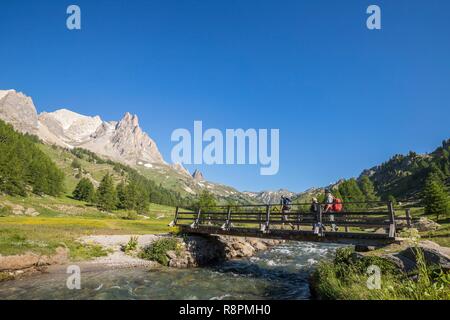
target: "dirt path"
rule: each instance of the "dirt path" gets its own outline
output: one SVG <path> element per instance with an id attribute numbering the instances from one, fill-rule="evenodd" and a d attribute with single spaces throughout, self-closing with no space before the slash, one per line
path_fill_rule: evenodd
<path id="1" fill-rule="evenodd" d="M 158 263 L 157 262 L 145 260 L 125 254 L 121 249 L 121 245 L 126 245 L 134 235 L 100 235 L 96 236 L 87 236 L 80 239 L 81 243 L 100 245 L 111 252 L 108 256 L 100 257 L 90 261 L 83 262 L 83 264 L 87 266 L 92 265 L 102 265 L 110 267 L 157 267 Z M 163 237 L 165 235 L 153 235 L 141 235 L 137 236 L 138 248 L 142 248 Z"/>

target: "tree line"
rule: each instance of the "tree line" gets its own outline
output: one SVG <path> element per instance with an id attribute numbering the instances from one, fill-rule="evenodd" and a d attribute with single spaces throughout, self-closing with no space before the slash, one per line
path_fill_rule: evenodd
<path id="1" fill-rule="evenodd" d="M 331 190 L 334 197 L 341 199 L 345 205 L 346 210 L 351 210 L 360 208 L 364 208 L 370 206 L 376 206 L 376 202 L 380 202 L 380 198 L 376 192 L 373 183 L 367 176 L 364 176 L 359 179 L 352 178 L 347 180 L 344 180 Z M 325 201 L 325 195 L 321 193 L 318 197 L 318 201 L 321 203 Z"/>
<path id="2" fill-rule="evenodd" d="M 139 176 L 131 176 L 115 185 L 112 175 L 107 173 L 102 179 L 97 189 L 90 179 L 86 178 L 81 178 L 73 192 L 73 198 L 77 200 L 84 201 L 97 205 L 101 210 L 110 211 L 120 209 L 133 210 L 141 214 L 146 212 L 150 203 L 152 198 L 150 193 L 150 189 L 146 187 L 146 180 Z M 188 207 L 191 205 L 187 204 L 184 206 Z"/>
<path id="3" fill-rule="evenodd" d="M 397 199 L 392 195 L 385 196 L 382 200 L 378 195 L 373 183 L 368 176 L 363 176 L 359 179 L 353 179 L 346 180 L 339 184 L 332 192 L 335 197 L 342 199 L 345 205 L 345 208 L 349 210 L 361 208 L 366 208 L 371 206 L 376 206 L 381 200 L 390 201 L 397 205 Z M 447 217 L 450 213 L 450 194 L 448 188 L 445 183 L 446 176 L 437 166 L 433 166 L 429 172 L 424 184 L 420 192 L 420 197 L 419 204 L 423 205 L 426 214 L 431 215 L 436 215 L 437 221 L 442 217 Z M 319 196 L 319 201 L 322 202 L 326 199 L 323 194 Z"/>
<path id="4" fill-rule="evenodd" d="M 143 213 L 148 209 L 149 201 L 149 195 L 146 189 L 139 185 L 138 181 L 131 180 L 127 182 L 122 181 L 116 187 L 112 177 L 108 172 L 102 179 L 97 189 L 96 189 L 91 181 L 87 178 L 81 178 L 73 192 L 73 198 L 77 200 L 84 201 L 95 204 L 101 209 L 105 211 L 111 211 L 117 209 L 135 210 L 139 213 Z"/>
<path id="5" fill-rule="evenodd" d="M 80 148 L 73 148 L 70 152 L 78 158 L 92 163 L 101 164 L 108 164 L 112 166 L 114 171 L 125 181 L 117 186 L 119 193 L 123 194 L 122 190 L 130 184 L 129 190 L 131 195 L 135 195 L 130 190 L 135 190 L 138 195 L 138 198 L 145 198 L 147 202 L 171 206 L 187 206 L 191 203 L 191 199 L 183 198 L 179 192 L 171 191 L 145 177 L 136 170 L 127 165 L 110 160 L 103 159 L 91 151 Z M 81 167 L 78 163 L 71 166 L 79 168 Z M 85 180 L 82 184 L 86 184 Z"/>
<path id="6" fill-rule="evenodd" d="M 14 130 L 12 126 L 0 120 L 0 192 L 11 195 L 16 195 L 25 196 L 30 192 L 40 195 L 45 194 L 55 196 L 59 195 L 64 189 L 64 174 L 43 151 L 39 149 L 37 144 L 39 141 L 37 137 L 27 134 L 22 134 Z"/>

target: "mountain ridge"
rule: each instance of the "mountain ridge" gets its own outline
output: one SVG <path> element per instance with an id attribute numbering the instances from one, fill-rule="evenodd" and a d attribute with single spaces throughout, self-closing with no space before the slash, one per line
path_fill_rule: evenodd
<path id="1" fill-rule="evenodd" d="M 180 164 L 168 164 L 159 151 L 155 141 L 139 127 L 139 117 L 126 112 L 120 121 L 104 121 L 97 115 L 92 117 L 80 114 L 65 108 L 50 112 L 44 112 L 38 113 L 31 97 L 12 89 L 10 90 L 0 90 L 0 118 L 6 122 L 12 124 L 15 129 L 23 133 L 35 135 L 45 143 L 68 149 L 73 149 L 77 148 L 84 149 L 111 160 L 120 162 L 138 169 L 147 177 L 157 182 L 168 186 L 185 197 L 191 197 L 196 196 L 204 190 L 211 192 L 219 199 L 232 199 L 239 202 L 249 202 L 254 201 L 234 188 L 217 183 L 206 181 L 202 173 L 196 169 L 192 175 Z"/>
<path id="2" fill-rule="evenodd" d="M 85 116 L 64 108 L 51 112 L 43 112 L 38 114 L 32 99 L 21 92 L 12 89 L 8 90 L 0 90 L 0 119 L 13 125 L 18 131 L 35 135 L 48 144 L 55 144 L 63 148 L 82 148 L 108 158 L 137 168 L 143 174 L 161 184 L 167 185 L 184 196 L 196 196 L 205 189 L 221 199 L 232 198 L 240 202 L 278 203 L 282 195 L 294 198 L 298 201 L 310 201 L 310 198 L 324 192 L 325 189 L 335 189 L 342 180 L 324 187 L 314 187 L 299 193 L 284 189 L 254 192 L 246 191 L 242 192 L 223 184 L 206 181 L 202 172 L 195 170 L 192 174 L 181 164 L 169 164 L 165 162 L 155 142 L 140 128 L 138 116 L 126 112 L 120 121 L 103 121 L 100 116 Z M 390 196 L 407 199 L 419 196 L 430 167 L 437 167 L 446 179 L 447 184 L 450 184 L 450 139 L 443 141 L 442 146 L 430 153 L 422 154 L 411 152 L 407 155 L 395 155 L 385 162 L 362 171 L 357 180 L 367 175 L 374 184 L 377 193 L 383 198 Z"/>
<path id="3" fill-rule="evenodd" d="M 271 190 L 266 190 L 258 192 L 246 191 L 243 192 L 243 193 L 256 200 L 265 204 L 275 204 L 280 202 L 281 196 L 289 197 L 292 198 L 296 197 L 299 193 L 293 192 L 286 189 L 281 189 L 273 191 Z"/>

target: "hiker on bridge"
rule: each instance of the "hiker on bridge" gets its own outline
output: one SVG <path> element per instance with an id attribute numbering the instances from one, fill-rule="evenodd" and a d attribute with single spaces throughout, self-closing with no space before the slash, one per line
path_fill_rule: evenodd
<path id="1" fill-rule="evenodd" d="M 313 197 L 312 200 L 310 207 L 310 213 L 316 215 L 316 219 L 319 220 L 319 218 L 318 216 L 320 212 L 320 205 L 318 199 L 315 197 Z M 324 230 L 325 232 L 325 226 L 323 226 L 323 224 L 319 222 L 313 224 L 313 230 L 314 234 L 321 234 Z"/>
<path id="2" fill-rule="evenodd" d="M 280 203 L 282 207 L 281 211 L 282 213 L 282 218 L 283 224 L 284 226 L 284 222 L 288 222 L 288 216 L 290 212 L 291 208 L 292 201 L 291 198 L 287 197 L 286 197 L 282 195 L 281 198 Z M 292 229 L 295 229 L 295 226 L 291 223 L 289 223 L 289 224 Z"/>
<path id="3" fill-rule="evenodd" d="M 310 212 L 315 214 L 319 212 L 319 203 L 317 198 L 313 196 L 310 208 Z"/>
<path id="4" fill-rule="evenodd" d="M 337 199 L 334 197 L 329 189 L 328 188 L 325 192 L 325 204 L 324 208 L 323 213 L 330 213 L 334 212 L 335 203 Z M 338 231 L 338 228 L 334 222 L 335 221 L 334 216 L 334 214 L 330 214 L 329 216 L 332 228 L 332 231 Z"/>

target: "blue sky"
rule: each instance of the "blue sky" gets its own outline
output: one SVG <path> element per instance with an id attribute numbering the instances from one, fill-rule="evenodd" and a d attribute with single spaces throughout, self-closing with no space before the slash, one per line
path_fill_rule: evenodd
<path id="1" fill-rule="evenodd" d="M 235 186 L 242 191 L 284 188 L 301 191 L 312 186 L 322 186 L 338 179 L 356 176 L 364 169 L 385 161 L 394 154 L 410 151 L 429 152 L 450 136 L 450 34 L 450 1 L 373 1 L 351 0 L 339 1 L 219 0 L 65 1 L 15 1 L 1 2 L 0 19 L 0 89 L 13 88 L 32 96 L 38 111 L 50 111 L 65 107 L 83 114 L 99 115 L 106 120 L 117 120 L 127 111 L 138 114 L 142 126 L 156 141 L 165 158 L 170 159 L 172 131 L 177 128 L 193 129 L 193 120 L 202 120 L 205 128 L 280 128 L 280 170 L 276 176 L 259 176 L 259 166 L 199 166 L 207 179 Z M 82 31 L 69 31 L 66 27 L 66 7 L 71 4 L 80 5 L 82 13 Z M 366 8 L 371 4 L 380 5 L 382 12 L 382 30 L 372 32 L 366 28 Z"/>

